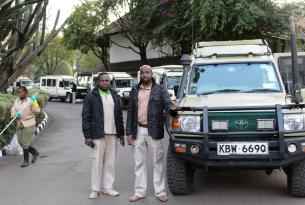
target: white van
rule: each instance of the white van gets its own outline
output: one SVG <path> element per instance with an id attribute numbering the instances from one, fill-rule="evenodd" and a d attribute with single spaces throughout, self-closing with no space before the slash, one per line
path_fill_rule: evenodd
<path id="1" fill-rule="evenodd" d="M 65 101 L 71 104 L 73 99 L 72 94 L 72 83 L 75 83 L 75 79 L 71 76 L 57 75 L 49 75 L 47 76 L 41 77 L 40 82 L 40 90 L 47 92 L 50 96 L 50 100 L 53 98 L 57 98 L 62 100 L 63 102 Z M 84 99 L 87 93 L 87 89 L 83 87 L 77 87 L 76 95 L 76 99 Z"/>
<path id="2" fill-rule="evenodd" d="M 110 84 L 111 87 L 116 90 L 122 101 L 123 105 L 127 105 L 129 100 L 129 94 L 132 88 L 135 84 L 135 80 L 129 74 L 125 72 L 108 72 L 111 81 Z M 93 74 L 90 80 L 90 84 L 91 90 L 95 87 L 96 87 L 97 79 L 99 73 L 95 73 L 97 74 Z"/>
<path id="3" fill-rule="evenodd" d="M 162 65 L 164 66 L 152 67 L 153 77 L 154 78 L 156 83 L 164 86 L 168 91 L 170 95 L 171 99 L 171 100 L 175 100 L 176 98 L 174 91 L 174 87 L 177 86 L 179 86 L 181 78 L 183 73 L 183 69 L 182 65 Z M 140 73 L 138 70 L 138 81 L 140 81 Z"/>
<path id="4" fill-rule="evenodd" d="M 24 86 L 28 89 L 32 89 L 34 85 L 32 80 L 29 78 L 25 76 L 22 76 L 18 77 L 16 81 L 12 84 L 11 85 L 7 90 L 8 93 L 12 93 L 13 91 L 18 89 L 20 86 Z"/>

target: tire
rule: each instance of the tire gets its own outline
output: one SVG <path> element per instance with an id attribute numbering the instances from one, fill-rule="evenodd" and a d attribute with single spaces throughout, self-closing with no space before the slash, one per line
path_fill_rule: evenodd
<path id="1" fill-rule="evenodd" d="M 68 103 L 72 103 L 72 94 L 71 93 L 67 93 L 66 96 L 65 101 Z"/>
<path id="2" fill-rule="evenodd" d="M 172 152 L 171 146 L 169 144 L 168 148 L 167 159 L 167 182 L 170 190 L 172 194 L 177 195 L 185 195 L 191 193 L 193 189 L 193 178 L 195 169 L 194 168 L 192 164 L 188 163 L 181 159 L 175 156 Z"/>
<path id="3" fill-rule="evenodd" d="M 48 100 L 50 103 L 53 98 L 51 97 L 50 97 L 49 96 Z"/>
<path id="4" fill-rule="evenodd" d="M 305 159 L 303 159 L 293 164 L 288 168 L 287 173 L 287 190 L 290 195 L 296 197 L 305 197 Z"/>

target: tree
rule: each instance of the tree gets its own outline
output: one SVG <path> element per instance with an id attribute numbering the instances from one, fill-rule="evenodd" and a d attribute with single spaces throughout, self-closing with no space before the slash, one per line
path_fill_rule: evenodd
<path id="1" fill-rule="evenodd" d="M 58 67 L 54 73 L 54 75 L 73 75 L 73 69 L 70 63 L 66 61 L 61 61 L 58 65 Z"/>
<path id="2" fill-rule="evenodd" d="M 159 44 L 165 41 L 180 47 L 182 53 L 191 52 L 192 44 L 199 41 L 226 40 L 233 40 L 257 38 L 267 38 L 271 36 L 276 36 L 287 29 L 283 23 L 282 18 L 278 13 L 279 7 L 270 0 L 212 0 L 186 0 L 182 2 L 178 1 L 169 0 L 159 6 L 150 22 L 147 26 L 154 29 L 154 42 Z"/>
<path id="3" fill-rule="evenodd" d="M 62 43 L 62 42 L 61 38 L 57 37 L 53 40 L 53 41 L 49 43 L 45 50 L 42 53 L 36 60 L 36 65 L 40 68 L 42 76 L 43 75 L 52 75 L 56 73 L 60 72 L 59 65 L 65 62 L 66 61 L 72 64 L 74 62 L 75 58 L 75 53 L 72 51 L 67 49 Z"/>
<path id="4" fill-rule="evenodd" d="M 108 13 L 108 19 L 111 14 L 115 16 L 118 19 L 110 25 L 110 29 L 112 29 L 119 33 L 131 42 L 132 46 L 125 46 L 121 45 L 116 42 L 112 41 L 110 42 L 122 48 L 129 49 L 136 53 L 140 56 L 141 60 L 144 64 L 147 63 L 147 47 L 150 40 L 150 32 L 147 32 L 145 25 L 148 23 L 151 17 L 151 10 L 158 5 L 155 0 L 107 0 L 109 1 L 104 1 L 103 6 L 104 10 Z M 122 8 L 126 10 L 129 13 L 122 12 Z"/>
<path id="5" fill-rule="evenodd" d="M 38 55 L 44 50 L 47 45 L 58 33 L 65 23 L 60 28 L 56 29 L 57 22 L 59 17 L 59 11 L 54 26 L 49 36 L 45 38 L 46 18 L 46 9 L 48 4 L 48 0 L 7 0 L 5 1 L 1 1 L 0 6 L 0 80 L 0 90 L 5 91 L 7 87 L 17 79 L 29 66 Z M 37 37 L 40 29 L 41 31 L 40 39 Z"/>
<path id="6" fill-rule="evenodd" d="M 85 71 L 99 64 L 100 62 L 100 61 L 90 50 L 87 54 L 83 54 L 81 57 L 80 62 L 80 66 L 82 71 Z"/>
<path id="7" fill-rule="evenodd" d="M 105 38 L 99 38 L 101 35 L 100 31 L 108 24 L 107 15 L 104 10 L 102 6 L 102 1 L 95 1 L 85 0 L 81 5 L 77 6 L 71 16 L 67 27 L 63 31 L 64 34 L 63 39 L 64 45 L 69 49 L 79 49 L 82 53 L 86 54 L 90 51 L 101 60 L 107 71 L 109 70 L 109 41 Z M 97 43 L 98 39 L 101 42 Z"/>

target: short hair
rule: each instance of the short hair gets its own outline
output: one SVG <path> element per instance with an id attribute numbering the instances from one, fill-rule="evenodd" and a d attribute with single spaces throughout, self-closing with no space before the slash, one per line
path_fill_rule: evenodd
<path id="1" fill-rule="evenodd" d="M 139 68 L 140 72 L 143 68 L 147 68 L 151 69 L 153 68 L 149 65 L 143 65 Z"/>
<path id="2" fill-rule="evenodd" d="M 110 75 L 106 72 L 102 72 L 98 74 L 98 78 L 97 79 L 99 80 L 101 76 L 105 75 L 109 76 Z"/>
<path id="3" fill-rule="evenodd" d="M 28 89 L 24 86 L 19 86 L 18 90 L 22 90 L 26 93 L 28 93 Z"/>

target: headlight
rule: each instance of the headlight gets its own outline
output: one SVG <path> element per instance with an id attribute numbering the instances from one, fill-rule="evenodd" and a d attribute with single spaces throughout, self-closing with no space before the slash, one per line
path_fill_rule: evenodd
<path id="1" fill-rule="evenodd" d="M 180 125 L 182 130 L 188 132 L 199 132 L 200 130 L 200 117 L 198 116 L 181 116 L 180 119 L 181 124 Z"/>
<path id="2" fill-rule="evenodd" d="M 284 130 L 287 131 L 299 131 L 304 129 L 304 115 L 302 114 L 286 114 L 288 115 L 284 115 Z"/>

